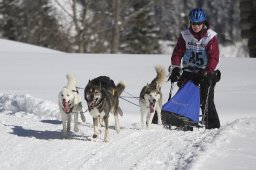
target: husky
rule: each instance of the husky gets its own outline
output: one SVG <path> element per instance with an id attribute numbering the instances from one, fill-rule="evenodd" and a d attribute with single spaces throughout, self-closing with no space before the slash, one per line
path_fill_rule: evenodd
<path id="1" fill-rule="evenodd" d="M 144 119 L 144 114 L 147 113 L 146 122 L 147 128 L 149 128 L 151 126 L 153 117 L 154 117 L 155 112 L 157 113 L 158 121 L 158 125 L 162 125 L 161 116 L 162 100 L 162 96 L 161 87 L 165 80 L 166 74 L 165 70 L 163 66 L 155 66 L 155 68 L 157 75 L 152 81 L 150 84 L 145 85 L 142 89 L 140 93 L 139 100 L 140 109 L 141 113 L 141 124 L 143 128 L 145 124 Z"/>
<path id="2" fill-rule="evenodd" d="M 99 129 L 101 120 L 105 121 L 104 122 L 105 129 L 104 142 L 109 142 L 109 114 L 111 111 L 114 115 L 115 121 L 115 129 L 118 134 L 120 131 L 119 119 L 118 114 L 122 114 L 122 110 L 119 106 L 119 98 L 121 94 L 124 90 L 125 89 L 125 85 L 123 81 L 119 82 L 116 86 L 113 80 L 106 76 L 101 76 L 89 81 L 85 88 L 84 92 L 84 96 L 87 103 L 89 112 L 90 114 L 93 118 L 93 123 L 94 131 L 93 138 L 97 138 L 99 134 Z"/>
<path id="3" fill-rule="evenodd" d="M 76 86 L 76 80 L 74 76 L 70 74 L 67 74 L 66 77 L 68 81 L 67 85 L 62 88 L 58 95 L 58 104 L 61 115 L 63 128 L 63 138 L 67 138 L 67 132 L 70 131 L 71 115 L 75 116 L 74 117 L 74 130 L 75 132 L 79 131 L 78 124 L 78 116 L 80 113 L 81 119 L 84 123 L 85 121 L 85 117 L 82 111 L 82 99 L 80 95 Z"/>

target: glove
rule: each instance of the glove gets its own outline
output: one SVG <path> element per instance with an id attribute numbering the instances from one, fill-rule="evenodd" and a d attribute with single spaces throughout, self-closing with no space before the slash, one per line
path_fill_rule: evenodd
<path id="1" fill-rule="evenodd" d="M 220 70 L 216 70 L 215 73 L 216 78 L 216 82 L 219 82 L 221 79 L 221 74 Z"/>
<path id="2" fill-rule="evenodd" d="M 168 81 L 171 80 L 171 82 L 177 82 L 179 78 L 181 75 L 181 69 L 178 67 L 176 67 L 171 70 L 171 74 L 169 78 L 168 77 Z M 170 71 L 170 66 L 169 69 Z"/>
<path id="3" fill-rule="evenodd" d="M 198 81 L 207 81 L 207 82 L 210 86 L 212 84 L 213 74 L 214 73 L 208 72 L 205 68 L 204 70 L 200 70 L 198 73 Z"/>
<path id="4" fill-rule="evenodd" d="M 201 81 L 202 80 L 206 78 L 208 74 L 207 70 L 203 69 L 205 70 L 200 70 L 198 73 L 198 77 Z"/>

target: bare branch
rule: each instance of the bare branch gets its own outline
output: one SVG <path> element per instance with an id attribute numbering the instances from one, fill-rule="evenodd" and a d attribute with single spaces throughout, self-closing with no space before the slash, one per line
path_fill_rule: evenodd
<path id="1" fill-rule="evenodd" d="M 72 18 L 72 14 L 69 13 L 61 4 L 61 2 L 60 4 L 58 0 L 55 0 L 56 4 L 70 17 Z"/>
<path id="2" fill-rule="evenodd" d="M 150 6 L 154 3 L 154 1 L 150 1 L 147 5 L 141 8 L 137 11 L 132 14 L 128 17 L 126 18 L 125 22 L 127 23 L 133 18 L 142 13 L 145 9 L 146 8 Z"/>

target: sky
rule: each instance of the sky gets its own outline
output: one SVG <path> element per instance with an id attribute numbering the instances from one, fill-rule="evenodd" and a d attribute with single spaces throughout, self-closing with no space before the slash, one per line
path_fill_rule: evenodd
<path id="1" fill-rule="evenodd" d="M 253 77 L 256 71 L 256 59 L 248 58 L 248 55 L 239 46 L 221 47 L 221 60 L 219 67 L 222 73 L 222 78 L 215 88 L 215 102 L 221 122 L 221 128 L 209 130 L 202 129 L 195 129 L 191 132 L 186 132 L 166 129 L 158 125 L 154 125 L 149 129 L 142 128 L 140 122 L 140 112 L 139 107 L 120 99 L 120 105 L 124 113 L 120 119 L 121 131 L 118 135 L 114 129 L 114 117 L 110 115 L 110 143 L 104 143 L 102 133 L 97 140 L 92 138 L 93 131 L 92 118 L 86 111 L 86 124 L 79 119 L 79 132 L 74 132 L 72 124 L 68 139 L 62 139 L 62 127 L 60 113 L 57 104 L 57 96 L 59 92 L 67 83 L 66 74 L 70 73 L 75 76 L 83 102 L 83 111 L 88 110 L 83 95 L 83 89 L 90 79 L 104 75 L 111 77 L 117 83 L 121 81 L 126 81 L 126 89 L 122 95 L 126 96 L 130 94 L 138 96 L 143 86 L 153 80 L 156 75 L 154 65 L 162 65 L 167 69 L 170 63 L 170 55 L 104 54 L 70 54 L 30 45 L 0 39 L 0 58 L 1 62 L 0 73 L 1 80 L 0 87 L 0 151 L 1 169 L 45 169 L 98 169 L 115 170 L 124 169 L 142 170 L 146 169 L 169 170 L 186 169 L 197 170 L 230 169 L 235 170 L 254 169 L 256 165 L 256 107 L 255 103 L 256 99 L 256 81 Z M 162 88 L 164 104 L 167 100 L 170 87 L 170 82 L 165 82 Z M 137 98 L 129 100 L 138 104 Z"/>

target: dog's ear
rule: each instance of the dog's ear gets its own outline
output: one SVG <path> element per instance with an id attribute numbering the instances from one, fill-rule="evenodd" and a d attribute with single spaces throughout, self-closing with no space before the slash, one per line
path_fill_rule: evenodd
<path id="1" fill-rule="evenodd" d="M 87 86 L 88 87 L 90 87 L 92 84 L 91 80 L 89 79 Z"/>
<path id="2" fill-rule="evenodd" d="M 145 88 L 149 88 L 149 84 L 147 83 L 145 87 Z"/>

